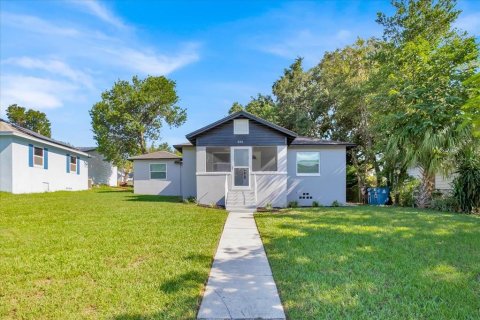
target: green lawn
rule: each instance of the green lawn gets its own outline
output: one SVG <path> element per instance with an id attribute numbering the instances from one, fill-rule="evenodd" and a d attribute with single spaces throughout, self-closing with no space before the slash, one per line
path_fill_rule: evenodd
<path id="1" fill-rule="evenodd" d="M 226 215 L 224 211 L 177 203 L 177 199 L 153 196 L 137 196 L 128 191 L 121 191 L 105 188 L 94 191 L 20 195 L 0 193 L 0 319 L 78 319 L 82 318 L 131 319 L 149 318 L 170 319 L 194 319 Z"/>
<path id="2" fill-rule="evenodd" d="M 290 319 L 480 319 L 480 217 L 409 209 L 361 207 L 298 209 L 275 214 L 268 213 L 256 215 L 256 219 L 282 300 Z"/>

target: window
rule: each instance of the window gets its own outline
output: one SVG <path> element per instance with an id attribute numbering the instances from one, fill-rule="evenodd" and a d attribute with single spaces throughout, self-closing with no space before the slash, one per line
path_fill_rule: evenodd
<path id="1" fill-rule="evenodd" d="M 231 172 L 230 159 L 230 147 L 206 147 L 206 172 Z"/>
<path id="2" fill-rule="evenodd" d="M 150 164 L 150 179 L 166 179 L 167 177 L 166 164 L 164 163 L 157 163 L 155 164 Z"/>
<path id="3" fill-rule="evenodd" d="M 296 162 L 297 170 L 297 175 L 306 175 L 304 176 L 313 175 L 320 175 L 320 152 L 297 152 Z"/>
<path id="4" fill-rule="evenodd" d="M 235 119 L 234 122 L 234 134 L 249 134 L 249 120 L 247 119 Z"/>
<path id="5" fill-rule="evenodd" d="M 44 161 L 44 149 L 39 147 L 34 147 L 34 154 L 33 159 L 34 161 L 34 165 L 39 167 L 43 167 Z"/>
<path id="6" fill-rule="evenodd" d="M 73 156 L 70 156 L 70 173 L 76 173 L 77 171 L 77 157 Z"/>
<path id="7" fill-rule="evenodd" d="M 253 147 L 252 152 L 252 167 L 253 171 L 277 171 L 277 147 Z"/>

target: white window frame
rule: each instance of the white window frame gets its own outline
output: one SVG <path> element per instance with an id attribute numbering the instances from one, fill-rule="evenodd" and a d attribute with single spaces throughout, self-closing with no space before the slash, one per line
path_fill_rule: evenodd
<path id="1" fill-rule="evenodd" d="M 296 154 L 296 164 L 295 162 L 296 170 L 296 175 L 299 176 L 320 176 L 321 168 L 321 156 L 319 151 L 297 151 Z M 318 155 L 318 173 L 299 173 L 298 170 L 298 154 L 301 153 L 317 153 Z"/>
<path id="2" fill-rule="evenodd" d="M 79 164 L 79 163 L 78 159 L 79 160 L 76 156 L 72 156 L 71 154 L 69 164 L 70 173 L 75 174 L 76 174 L 78 169 L 77 168 Z M 72 164 L 73 166 L 72 159 L 73 158 L 75 158 L 75 170 L 72 170 Z"/>
<path id="3" fill-rule="evenodd" d="M 234 134 L 237 135 L 245 135 L 249 134 L 249 119 L 234 119 Z"/>
<path id="4" fill-rule="evenodd" d="M 167 170 L 167 163 L 165 162 L 152 162 L 154 163 L 149 163 L 149 180 L 167 180 L 168 175 Z M 152 165 L 156 165 L 157 164 L 161 164 L 165 165 L 165 171 L 152 171 Z M 165 178 L 152 178 L 151 175 L 152 172 L 165 172 Z"/>
<path id="5" fill-rule="evenodd" d="M 32 162 L 33 160 L 33 166 L 39 168 L 44 168 L 45 160 L 45 151 L 43 147 L 33 146 L 33 157 Z M 35 155 L 35 149 L 37 148 L 42 150 L 42 156 L 39 156 Z M 40 165 L 35 163 L 35 158 L 41 158 L 42 160 L 42 164 Z"/>

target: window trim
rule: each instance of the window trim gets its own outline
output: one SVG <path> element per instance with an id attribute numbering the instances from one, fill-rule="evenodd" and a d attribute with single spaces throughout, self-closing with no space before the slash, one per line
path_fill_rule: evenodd
<path id="1" fill-rule="evenodd" d="M 278 173 L 279 171 L 279 165 L 278 167 L 279 159 L 279 153 L 278 146 L 252 146 L 251 154 L 252 160 L 252 173 Z M 254 171 L 253 166 L 253 160 L 254 152 L 254 148 L 274 148 L 276 152 L 275 151 L 276 161 L 276 170 L 272 171 Z"/>
<path id="2" fill-rule="evenodd" d="M 168 175 L 167 170 L 167 163 L 165 162 L 150 162 L 149 165 L 149 180 L 167 180 Z M 156 165 L 157 164 L 164 164 L 165 166 L 165 171 L 152 171 L 152 165 Z M 165 178 L 152 178 L 151 175 L 152 172 L 165 172 Z"/>
<path id="3" fill-rule="evenodd" d="M 33 167 L 40 168 L 44 169 L 45 159 L 45 151 L 43 147 L 40 147 L 33 145 Z M 35 148 L 43 150 L 42 151 L 42 156 L 39 156 L 35 154 Z M 36 164 L 35 161 L 35 157 L 43 159 L 42 160 L 42 164 Z"/>
<path id="4" fill-rule="evenodd" d="M 70 154 L 69 169 L 69 173 L 77 174 L 77 167 L 79 164 L 79 162 L 77 156 L 71 155 Z M 74 164 L 76 169 L 72 170 L 72 165 Z M 71 163 L 73 158 L 75 159 L 75 163 Z"/>
<path id="5" fill-rule="evenodd" d="M 234 119 L 234 135 L 248 135 L 249 133 L 249 119 Z M 237 123 L 243 123 L 241 122 L 245 123 L 246 121 L 246 131 L 244 132 L 238 132 Z"/>
<path id="6" fill-rule="evenodd" d="M 296 169 L 296 176 L 320 176 L 321 174 L 321 166 L 320 168 L 321 162 L 321 156 L 320 151 L 297 151 L 296 154 L 296 159 L 295 163 Z M 298 154 L 301 153 L 317 153 L 318 155 L 318 173 L 299 173 L 298 170 Z"/>

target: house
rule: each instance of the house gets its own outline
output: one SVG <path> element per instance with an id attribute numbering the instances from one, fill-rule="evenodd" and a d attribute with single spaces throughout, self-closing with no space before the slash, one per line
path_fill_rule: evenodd
<path id="1" fill-rule="evenodd" d="M 286 207 L 289 202 L 295 201 L 301 206 L 311 206 L 314 200 L 323 205 L 331 205 L 334 201 L 346 203 L 346 148 L 354 146 L 350 143 L 325 140 L 299 136 L 295 133 L 244 111 L 240 111 L 186 135 L 188 142 L 173 146 L 182 153 L 182 158 L 167 152 L 157 152 L 131 158 L 134 162 L 134 192 L 143 194 L 176 195 L 186 198 L 195 197 L 200 204 L 213 204 L 226 206 L 228 210 L 237 209 L 252 209 L 269 205 L 276 207 Z"/>
<path id="2" fill-rule="evenodd" d="M 448 174 L 446 175 L 439 172 L 438 171 L 435 175 L 434 180 L 434 189 L 442 193 L 447 193 L 451 192 L 452 188 L 452 183 L 456 175 L 452 174 Z M 422 175 L 422 172 L 420 167 L 412 167 L 408 169 L 407 170 L 407 174 L 417 179 L 421 179 Z"/>
<path id="3" fill-rule="evenodd" d="M 79 147 L 78 149 L 88 154 L 89 155 L 88 168 L 88 177 L 92 184 L 99 185 L 117 186 L 118 176 L 118 171 L 117 167 L 110 162 L 105 159 L 104 156 L 97 151 L 97 147 Z"/>
<path id="4" fill-rule="evenodd" d="M 84 190 L 88 188 L 88 154 L 68 144 L 50 138 L 0 119 L 0 191 L 16 193 L 23 193 L 42 192 L 62 190 Z"/>

